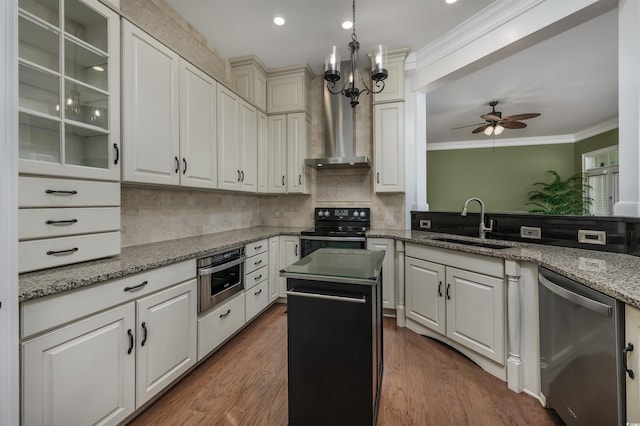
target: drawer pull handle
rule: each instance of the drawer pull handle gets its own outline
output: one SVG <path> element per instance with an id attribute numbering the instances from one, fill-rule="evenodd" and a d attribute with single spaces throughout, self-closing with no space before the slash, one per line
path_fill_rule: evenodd
<path id="1" fill-rule="evenodd" d="M 124 288 L 125 293 L 126 292 L 139 289 L 147 285 L 149 283 L 146 280 L 141 283 L 137 285 L 133 286 L 128 286 Z"/>
<path id="2" fill-rule="evenodd" d="M 65 225 L 77 223 L 79 221 L 76 219 L 72 219 L 70 220 L 47 220 L 45 223 L 45 224 L 50 225 Z"/>
<path id="3" fill-rule="evenodd" d="M 262 263 L 262 260 L 257 260 L 259 261 L 254 262 L 254 266 L 255 264 L 256 266 Z"/>
<path id="4" fill-rule="evenodd" d="M 60 255 L 71 254 L 77 252 L 79 249 L 77 247 L 73 247 L 75 248 L 65 250 L 51 251 L 47 251 L 46 255 Z"/>
<path id="5" fill-rule="evenodd" d="M 258 275 L 260 276 L 254 277 L 254 280 L 258 280 L 262 278 L 262 275 Z"/>
<path id="6" fill-rule="evenodd" d="M 262 289 L 259 289 L 258 291 L 253 294 L 256 296 L 262 293 Z"/>
<path id="7" fill-rule="evenodd" d="M 117 143 L 115 143 L 114 142 L 113 147 L 115 150 L 115 154 L 114 165 L 117 165 L 119 161 L 120 156 L 120 152 Z"/>
<path id="8" fill-rule="evenodd" d="M 148 328 L 147 330 L 146 322 L 142 322 L 141 326 L 144 332 L 143 337 L 143 339 L 141 343 L 141 346 L 144 346 L 146 342 L 148 333 Z"/>
<path id="9" fill-rule="evenodd" d="M 130 343 L 130 345 L 127 352 L 129 354 L 131 354 L 132 351 L 134 346 L 134 339 L 133 334 L 131 329 L 128 329 L 127 333 L 129 337 Z"/>
<path id="10" fill-rule="evenodd" d="M 44 191 L 46 194 L 59 195 L 76 195 L 78 192 L 75 190 L 67 191 L 69 190 L 52 190 L 48 189 Z"/>
<path id="11" fill-rule="evenodd" d="M 226 313 L 222 314 L 219 316 L 221 319 L 226 317 L 230 314 L 231 310 L 229 308 Z"/>
<path id="12" fill-rule="evenodd" d="M 262 248 L 262 245 L 261 245 L 254 247 L 254 250 L 258 250 Z"/>

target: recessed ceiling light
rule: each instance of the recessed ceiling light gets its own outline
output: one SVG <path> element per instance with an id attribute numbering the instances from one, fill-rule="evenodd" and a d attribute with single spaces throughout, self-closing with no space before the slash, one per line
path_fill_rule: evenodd
<path id="1" fill-rule="evenodd" d="M 459 0 L 445 0 L 445 3 L 448 4 L 453 4 L 457 2 Z"/>
<path id="2" fill-rule="evenodd" d="M 351 21 L 344 21 L 341 26 L 342 26 L 343 29 L 347 30 L 352 28 L 353 26 L 353 22 Z"/>
<path id="3" fill-rule="evenodd" d="M 273 19 L 274 24 L 281 26 L 285 24 L 285 19 L 283 17 L 279 16 L 278 16 Z"/>

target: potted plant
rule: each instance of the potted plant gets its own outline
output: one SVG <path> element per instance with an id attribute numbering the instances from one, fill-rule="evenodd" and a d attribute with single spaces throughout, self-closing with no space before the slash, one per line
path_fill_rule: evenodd
<path id="1" fill-rule="evenodd" d="M 582 215 L 590 213 L 588 207 L 592 203 L 592 199 L 588 197 L 587 191 L 590 187 L 585 183 L 582 173 L 578 173 L 563 180 L 557 172 L 551 170 L 546 172 L 553 178 L 551 182 L 537 182 L 532 185 L 541 188 L 528 192 L 529 201 L 524 204 L 534 206 L 528 212 L 533 213 L 565 215 Z"/>

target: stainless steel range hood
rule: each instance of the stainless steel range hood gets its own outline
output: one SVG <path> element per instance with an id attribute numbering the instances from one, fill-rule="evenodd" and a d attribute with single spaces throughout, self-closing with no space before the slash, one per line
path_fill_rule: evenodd
<path id="1" fill-rule="evenodd" d="M 370 168 L 371 164 L 368 156 L 355 156 L 355 109 L 351 108 L 349 101 L 344 95 L 332 95 L 325 86 L 324 89 L 324 117 L 325 135 L 324 158 L 305 159 L 305 165 L 319 169 L 328 168 Z"/>

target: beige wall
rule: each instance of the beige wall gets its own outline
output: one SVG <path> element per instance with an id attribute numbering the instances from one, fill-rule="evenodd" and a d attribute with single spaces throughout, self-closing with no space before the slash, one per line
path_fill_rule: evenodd
<path id="1" fill-rule="evenodd" d="M 313 227 L 313 207 L 351 206 L 372 208 L 373 228 L 404 229 L 404 194 L 379 195 L 374 192 L 371 168 L 312 171 L 312 195 L 258 195 L 235 193 L 223 191 L 178 189 L 163 187 L 123 185 L 121 198 L 122 222 L 122 247 L 255 226 L 284 226 Z M 121 0 L 121 14 L 226 85 L 231 81 L 229 61 L 223 57 L 194 29 L 161 0 Z M 311 126 L 310 157 L 323 156 L 324 134 L 321 110 L 324 81 L 318 76 L 313 79 L 311 98 Z M 371 95 L 363 95 L 356 116 L 356 153 L 373 158 Z"/>

